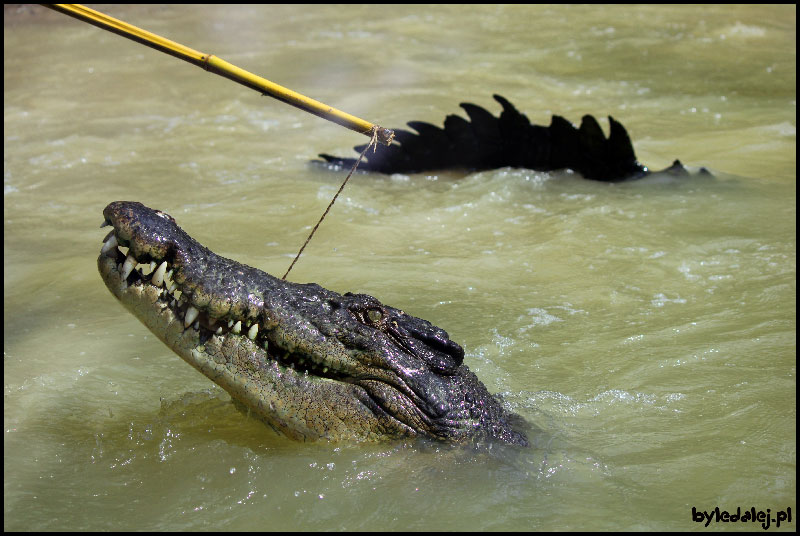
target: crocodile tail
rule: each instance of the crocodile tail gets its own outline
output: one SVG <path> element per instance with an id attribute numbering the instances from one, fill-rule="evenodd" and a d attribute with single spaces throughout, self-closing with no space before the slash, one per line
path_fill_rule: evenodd
<path id="1" fill-rule="evenodd" d="M 583 116 L 579 129 L 562 117 L 554 115 L 549 126 L 534 125 L 503 96 L 494 95 L 494 99 L 503 107 L 498 118 L 482 107 L 469 103 L 460 104 L 469 119 L 454 115 L 447 116 L 442 127 L 419 121 L 412 121 L 407 124 L 414 131 L 395 129 L 395 143 L 388 147 L 379 147 L 375 153 L 369 152 L 360 166 L 362 170 L 386 173 L 413 173 L 443 170 L 484 170 L 505 167 L 517 167 L 543 171 L 572 169 L 588 179 L 604 181 L 615 181 L 643 175 L 647 170 L 637 162 L 631 141 L 624 127 L 610 116 L 610 134 L 606 137 L 596 119 L 590 115 Z M 328 163 L 345 167 L 351 167 L 356 159 L 319 154 Z M 360 153 L 365 145 L 354 147 Z"/>

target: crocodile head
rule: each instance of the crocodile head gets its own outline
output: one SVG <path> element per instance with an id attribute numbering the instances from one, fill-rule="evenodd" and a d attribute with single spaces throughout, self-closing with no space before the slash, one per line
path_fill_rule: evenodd
<path id="1" fill-rule="evenodd" d="M 105 239 L 98 260 L 98 269 L 109 290 L 165 344 L 265 422 L 293 439 L 366 440 L 418 436 L 457 441 L 485 437 L 526 445 L 526 436 L 514 429 L 522 419 L 506 411 L 463 362 L 464 351 L 442 329 L 363 294 L 339 294 L 317 285 L 286 282 L 259 270 L 214 254 L 183 231 L 171 216 L 135 202 L 113 202 L 106 207 L 104 225 L 114 226 Z"/>

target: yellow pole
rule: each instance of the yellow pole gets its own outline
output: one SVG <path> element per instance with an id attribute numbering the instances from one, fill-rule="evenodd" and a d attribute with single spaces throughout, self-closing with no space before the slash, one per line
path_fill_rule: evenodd
<path id="1" fill-rule="evenodd" d="M 273 97 L 286 103 L 370 137 L 375 135 L 378 141 L 389 146 L 394 138 L 394 131 L 373 124 L 290 90 L 229 63 L 213 55 L 203 53 L 124 22 L 87 7 L 76 4 L 42 4 L 50 8 L 166 53 Z"/>

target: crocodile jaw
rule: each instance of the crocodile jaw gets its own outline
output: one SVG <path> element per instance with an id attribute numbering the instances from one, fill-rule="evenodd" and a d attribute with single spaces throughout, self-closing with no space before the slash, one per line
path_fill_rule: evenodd
<path id="1" fill-rule="evenodd" d="M 165 289 L 141 279 L 131 283 L 123 276 L 124 264 L 118 263 L 120 255 L 115 247 L 105 248 L 98 258 L 98 269 L 107 287 L 129 311 L 163 342 L 183 359 L 221 387 L 269 425 L 296 440 L 311 441 L 319 439 L 342 440 L 373 440 L 417 435 L 412 428 L 394 419 L 377 406 L 361 386 L 311 375 L 280 364 L 243 333 L 238 334 L 231 332 L 201 336 L 202 328 L 195 323 L 185 327 L 185 312 L 170 305 L 171 298 Z"/>

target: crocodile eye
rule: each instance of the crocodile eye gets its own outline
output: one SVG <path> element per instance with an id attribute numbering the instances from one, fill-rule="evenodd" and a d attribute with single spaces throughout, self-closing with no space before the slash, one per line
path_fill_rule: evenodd
<path id="1" fill-rule="evenodd" d="M 376 309 L 371 309 L 367 311 L 367 317 L 371 323 L 379 323 L 382 318 L 382 314 L 380 310 Z"/>

